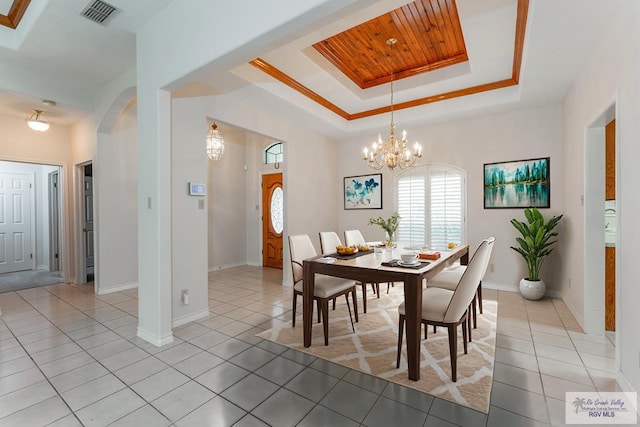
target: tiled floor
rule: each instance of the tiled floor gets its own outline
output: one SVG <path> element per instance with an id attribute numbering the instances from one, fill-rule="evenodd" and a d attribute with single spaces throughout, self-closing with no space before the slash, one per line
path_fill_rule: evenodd
<path id="1" fill-rule="evenodd" d="M 488 415 L 327 362 L 255 337 L 256 333 L 291 318 L 291 289 L 281 287 L 281 271 L 251 267 L 239 267 L 209 274 L 211 317 L 175 329 L 175 343 L 158 349 L 136 337 L 137 290 L 95 297 L 90 286 L 55 285 L 0 294 L 0 426 L 80 425 L 155 426 L 359 426 L 527 426 L 564 425 L 564 391 L 616 390 L 613 346 L 607 338 L 584 335 L 561 300 L 524 301 L 517 293 L 485 291 L 486 298 L 497 298 L 499 302 L 495 372 L 490 411 Z"/>

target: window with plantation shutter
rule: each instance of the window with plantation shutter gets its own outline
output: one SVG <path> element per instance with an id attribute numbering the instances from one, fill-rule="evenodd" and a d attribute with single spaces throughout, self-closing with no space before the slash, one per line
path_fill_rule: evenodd
<path id="1" fill-rule="evenodd" d="M 398 176 L 397 183 L 397 210 L 401 217 L 397 235 L 399 241 L 408 242 L 412 245 L 427 246 L 431 249 L 436 250 L 446 249 L 448 243 L 452 242 L 458 244 L 462 243 L 466 238 L 465 213 L 466 183 L 465 172 L 458 168 L 447 165 L 432 164 L 410 170 Z"/>

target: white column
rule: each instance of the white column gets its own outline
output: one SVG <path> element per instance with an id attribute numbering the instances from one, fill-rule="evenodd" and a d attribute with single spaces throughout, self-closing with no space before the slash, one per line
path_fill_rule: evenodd
<path id="1" fill-rule="evenodd" d="M 138 84 L 138 208 L 139 263 L 138 272 L 139 287 L 138 302 L 139 306 L 138 315 L 139 319 L 137 336 L 158 346 L 173 342 L 172 325 L 172 295 L 171 210 L 171 97 L 169 92 L 152 87 L 140 77 L 144 73 L 139 73 Z"/>

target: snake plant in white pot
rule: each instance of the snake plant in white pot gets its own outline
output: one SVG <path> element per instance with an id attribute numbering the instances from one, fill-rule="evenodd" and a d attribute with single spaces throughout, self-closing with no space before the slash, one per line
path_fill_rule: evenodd
<path id="1" fill-rule="evenodd" d="M 562 217 L 562 215 L 554 216 L 545 223 L 544 216 L 535 208 L 529 208 L 524 210 L 527 223 L 520 221 L 515 218 L 511 220 L 511 224 L 520 232 L 521 236 L 516 238 L 519 247 L 510 246 L 524 258 L 527 265 L 528 276 L 520 281 L 520 291 L 525 298 L 535 300 L 542 298 L 546 291 L 546 286 L 539 276 L 541 266 L 546 257 L 553 251 L 552 245 L 557 241 L 551 239 L 559 234 L 553 231 Z"/>

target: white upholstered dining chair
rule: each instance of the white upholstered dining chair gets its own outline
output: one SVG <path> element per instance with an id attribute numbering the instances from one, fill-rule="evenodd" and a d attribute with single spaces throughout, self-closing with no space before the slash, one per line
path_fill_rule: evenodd
<path id="1" fill-rule="evenodd" d="M 453 290 L 457 287 L 459 282 L 467 267 L 463 265 L 457 265 L 444 270 L 435 276 L 427 282 L 427 287 L 436 287 L 446 289 Z M 482 286 L 482 280 L 486 274 L 486 270 L 489 264 L 487 261 L 478 285 L 478 288 L 473 302 L 472 300 L 472 313 L 474 328 L 477 326 L 476 312 L 477 310 L 476 305 L 478 306 L 481 314 L 483 313 Z M 495 241 L 495 237 L 491 236 L 483 241 Z M 489 258 L 491 255 L 491 249 L 489 253 Z M 492 244 L 489 248 L 493 248 Z"/>
<path id="2" fill-rule="evenodd" d="M 314 280 L 314 299 L 317 303 L 318 307 L 318 316 L 322 318 L 325 345 L 328 345 L 328 302 L 341 295 L 345 295 L 353 332 L 355 332 L 348 296 L 351 292 L 354 308 L 355 321 L 358 322 L 357 304 L 355 293 L 355 282 L 352 280 L 316 274 Z M 317 253 L 308 235 L 305 234 L 301 235 L 293 235 L 289 236 L 289 244 L 294 286 L 292 309 L 292 326 L 295 327 L 297 297 L 303 295 L 303 261 L 317 255 Z"/>
<path id="3" fill-rule="evenodd" d="M 467 353 L 467 328 L 466 323 L 469 314 L 468 309 L 474 297 L 480 280 L 489 260 L 494 240 L 487 239 L 480 244 L 461 277 L 457 287 L 453 290 L 434 287 L 427 287 L 423 292 L 421 322 L 426 326 L 431 325 L 447 327 L 448 332 L 451 367 L 451 377 L 453 382 L 457 382 L 457 327 L 462 324 L 464 353 Z M 398 308 L 399 316 L 399 324 L 397 358 L 397 367 L 399 368 L 401 355 L 405 318 L 405 307 L 403 302 Z"/>
<path id="4" fill-rule="evenodd" d="M 345 236 L 345 243 L 347 246 L 358 245 L 365 245 L 366 242 L 362 234 L 359 230 L 345 230 L 344 234 Z M 380 294 L 379 289 L 380 287 L 378 282 L 374 283 L 371 283 L 374 293 L 377 294 L 377 297 L 380 298 Z M 387 294 L 389 291 L 389 287 L 392 286 L 392 283 L 387 283 Z M 366 287 L 363 282 L 363 294 L 365 291 Z M 366 309 L 364 312 L 366 313 Z"/>

